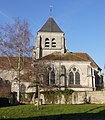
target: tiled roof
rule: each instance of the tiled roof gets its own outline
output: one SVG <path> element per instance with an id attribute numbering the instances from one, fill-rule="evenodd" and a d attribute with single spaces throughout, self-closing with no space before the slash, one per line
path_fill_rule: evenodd
<path id="1" fill-rule="evenodd" d="M 47 21 L 39 31 L 40 32 L 59 32 L 63 33 L 63 32 L 56 23 L 52 17 L 49 17 L 49 19 Z"/>
<path id="2" fill-rule="evenodd" d="M 0 68 L 3 69 L 17 68 L 18 62 L 18 57 L 11 57 L 1 56 L 0 59 Z M 26 68 L 30 67 L 32 62 L 32 58 L 30 57 L 24 57 L 24 67 Z"/>
<path id="3" fill-rule="evenodd" d="M 92 67 L 101 69 L 95 62 L 87 53 L 79 52 L 69 52 L 65 53 L 55 52 L 53 53 L 48 55 L 44 57 L 40 58 L 40 60 L 58 60 L 71 61 L 90 61 L 91 63 L 91 65 Z"/>
<path id="4" fill-rule="evenodd" d="M 20 58 L 16 57 L 11 57 L 1 56 L 0 59 L 0 69 L 4 70 L 8 70 L 13 69 L 16 71 L 18 67 L 18 59 Z M 24 57 L 24 62 L 23 66 L 24 66 L 22 70 L 24 69 L 24 74 L 23 73 L 20 77 L 21 81 L 28 82 L 29 82 L 30 78 L 29 80 L 30 75 L 30 71 L 32 62 L 32 58 L 30 57 Z M 25 72 L 26 71 L 28 70 L 28 72 Z"/>
<path id="5" fill-rule="evenodd" d="M 71 61 L 90 61 L 91 63 L 91 65 L 92 67 L 101 69 L 95 62 L 87 53 L 77 52 L 69 52 L 65 53 L 55 52 L 53 53 L 48 55 L 37 60 L 56 60 Z M 17 60 L 18 62 L 18 57 L 9 57 L 9 60 L 7 57 L 3 56 L 1 57 L 0 58 L 0 68 L 3 69 L 9 69 L 13 67 L 17 67 L 17 62 L 18 64 Z M 32 58 L 30 57 L 25 57 L 24 60 L 24 67 L 25 69 L 29 69 L 31 66 L 32 62 Z M 10 64 L 11 62 L 11 66 Z"/>

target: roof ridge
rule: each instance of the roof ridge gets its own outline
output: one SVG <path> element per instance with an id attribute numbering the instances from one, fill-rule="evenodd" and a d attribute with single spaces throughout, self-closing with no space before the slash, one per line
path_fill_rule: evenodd
<path id="1" fill-rule="evenodd" d="M 87 53 L 85 52 L 68 52 L 71 53 Z"/>

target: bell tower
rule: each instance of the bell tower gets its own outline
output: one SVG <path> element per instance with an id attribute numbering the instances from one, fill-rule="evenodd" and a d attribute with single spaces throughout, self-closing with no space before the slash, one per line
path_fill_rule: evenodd
<path id="1" fill-rule="evenodd" d="M 64 33 L 59 27 L 56 23 L 54 19 L 53 19 L 51 15 L 48 20 L 46 22 L 38 32 L 36 38 L 36 44 L 33 50 L 33 57 L 36 59 L 38 59 L 54 52 L 58 52 L 65 53 L 66 51 L 65 38 Z"/>

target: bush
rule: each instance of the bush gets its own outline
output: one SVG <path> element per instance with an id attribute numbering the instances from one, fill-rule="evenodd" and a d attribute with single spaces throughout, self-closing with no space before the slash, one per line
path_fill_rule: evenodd
<path id="1" fill-rule="evenodd" d="M 43 91 L 42 94 L 44 94 L 46 104 L 53 103 L 51 104 L 55 104 L 59 101 L 57 100 L 61 101 L 59 103 L 61 102 L 62 96 L 63 94 L 64 96 L 66 105 L 69 101 L 70 103 L 71 97 L 71 96 L 74 91 L 70 89 L 66 89 L 64 90 L 54 90 L 56 91 L 52 90 L 48 91 Z"/>
<path id="2" fill-rule="evenodd" d="M 5 107 L 11 105 L 9 103 L 9 99 L 7 98 L 0 97 L 0 107 Z"/>

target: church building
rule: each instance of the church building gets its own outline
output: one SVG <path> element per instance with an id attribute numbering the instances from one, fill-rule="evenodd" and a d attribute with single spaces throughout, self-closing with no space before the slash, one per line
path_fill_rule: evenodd
<path id="1" fill-rule="evenodd" d="M 23 102 L 27 99 L 29 103 L 29 99 L 28 96 L 29 94 L 34 96 L 36 92 L 37 87 L 34 85 L 32 85 L 33 79 L 35 83 L 35 74 L 32 77 L 34 63 L 37 61 L 37 63 L 44 63 L 45 65 L 50 64 L 45 68 L 47 69 L 46 76 L 46 86 L 49 88 L 47 90 L 54 88 L 54 90 L 60 89 L 61 90 L 65 90 L 65 88 L 83 93 L 88 92 L 92 92 L 98 90 L 102 90 L 104 87 L 103 76 L 101 72 L 101 69 L 96 63 L 88 54 L 89 53 L 81 52 L 68 52 L 66 45 L 66 41 L 64 32 L 62 31 L 55 21 L 51 15 L 48 20 L 46 22 L 38 32 L 36 38 L 36 42 L 34 47 L 32 51 L 32 57 L 24 57 L 24 69 L 21 70 L 20 74 L 20 78 L 18 81 L 18 75 L 17 71 L 13 68 L 17 68 L 17 63 L 18 57 L 11 57 L 10 55 L 9 61 L 13 66 L 12 68 L 8 62 L 8 57 L 4 56 L 0 56 L 0 85 L 6 89 L 5 94 L 12 93 L 13 93 L 13 103 L 15 103 L 20 100 L 20 92 L 21 94 L 21 101 Z M 1 91 L 0 96 L 2 96 L 3 91 Z M 43 76 L 40 76 L 42 79 L 43 81 Z M 42 88 L 41 91 L 46 90 Z M 44 97 L 40 98 L 44 100 Z M 30 98 L 30 102 L 32 101 Z M 80 97 L 82 96 L 81 94 Z M 82 102 L 77 102 L 80 103 Z"/>
<path id="2" fill-rule="evenodd" d="M 83 52 L 68 52 L 66 46 L 66 41 L 64 32 L 62 31 L 55 21 L 51 15 L 48 20 L 46 22 L 38 32 L 36 38 L 36 43 L 32 53 L 33 62 L 35 60 L 46 62 L 47 60 L 51 65 L 51 69 L 50 67 L 48 77 L 47 84 L 50 85 L 57 86 L 61 88 L 62 89 L 66 88 L 75 90 L 76 91 L 90 91 L 99 90 L 103 88 L 103 78 L 101 73 L 101 69 L 95 62 L 87 53 Z"/>

